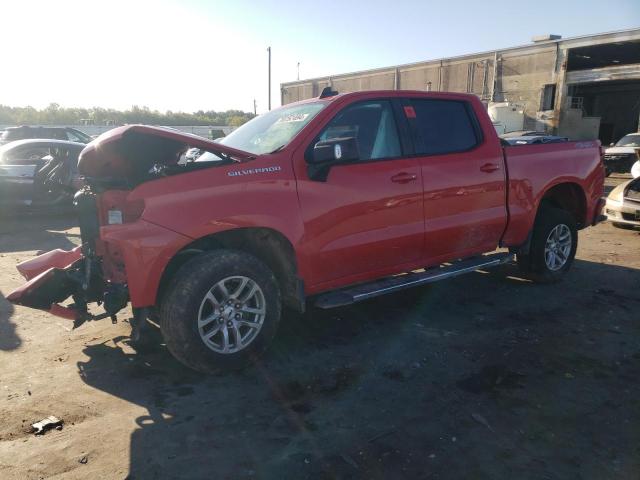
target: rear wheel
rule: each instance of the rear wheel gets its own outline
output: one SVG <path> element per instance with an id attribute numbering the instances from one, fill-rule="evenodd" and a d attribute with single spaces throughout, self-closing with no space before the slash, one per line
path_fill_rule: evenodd
<path id="1" fill-rule="evenodd" d="M 160 327 L 168 349 L 177 359 L 190 368 L 206 373 L 214 373 L 241 368 L 256 359 L 267 347 L 275 334 L 281 315 L 280 291 L 273 273 L 258 259 L 246 253 L 232 250 L 217 250 L 196 256 L 184 264 L 172 279 L 161 304 L 160 313 Z"/>
<path id="2" fill-rule="evenodd" d="M 521 270 L 530 278 L 541 283 L 551 283 L 559 281 L 570 268 L 576 253 L 578 235 L 574 218 L 569 212 L 552 207 L 542 206 L 537 216 L 530 246 L 529 253 L 517 255 L 518 264 Z"/>

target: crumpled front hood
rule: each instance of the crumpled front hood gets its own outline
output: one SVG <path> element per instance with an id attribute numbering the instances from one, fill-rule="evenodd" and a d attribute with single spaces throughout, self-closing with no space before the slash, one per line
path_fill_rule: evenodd
<path id="1" fill-rule="evenodd" d="M 78 162 L 78 171 L 83 175 L 93 178 L 134 178 L 147 173 L 153 164 L 171 165 L 177 163 L 182 152 L 189 148 L 197 148 L 218 154 L 222 154 L 238 161 L 244 161 L 254 159 L 255 155 L 220 144 L 194 135 L 181 132 L 170 128 L 141 125 L 128 125 L 109 130 L 87 145 L 81 152 Z"/>

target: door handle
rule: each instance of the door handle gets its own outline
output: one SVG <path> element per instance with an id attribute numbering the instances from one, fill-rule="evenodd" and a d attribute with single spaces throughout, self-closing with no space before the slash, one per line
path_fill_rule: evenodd
<path id="1" fill-rule="evenodd" d="M 405 184 L 406 183 L 417 180 L 417 175 L 415 174 L 410 174 L 406 172 L 401 172 L 391 177 L 391 181 L 395 183 Z"/>
<path id="2" fill-rule="evenodd" d="M 489 173 L 496 171 L 500 169 L 500 165 L 493 163 L 485 163 L 487 164 L 483 164 L 480 168 L 480 170 L 484 172 Z"/>

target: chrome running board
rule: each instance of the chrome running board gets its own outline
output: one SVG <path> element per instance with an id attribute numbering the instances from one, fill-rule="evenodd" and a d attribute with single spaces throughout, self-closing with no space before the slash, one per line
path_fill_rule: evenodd
<path id="1" fill-rule="evenodd" d="M 422 272 L 413 272 L 381 279 L 376 281 L 325 293 L 317 296 L 314 302 L 315 306 L 325 309 L 343 306 L 409 288 L 450 278 L 484 268 L 489 268 L 513 261 L 513 255 L 509 253 L 494 254 L 466 259 L 428 269 Z"/>

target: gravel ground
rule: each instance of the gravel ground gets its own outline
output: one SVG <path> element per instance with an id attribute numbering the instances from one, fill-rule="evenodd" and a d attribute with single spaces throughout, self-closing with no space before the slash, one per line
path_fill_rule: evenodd
<path id="1" fill-rule="evenodd" d="M 161 478 L 270 479 L 336 478 L 453 479 L 640 479 L 640 230 L 617 230 L 607 223 L 582 231 L 575 266 L 563 283 L 551 286 L 534 285 L 522 279 L 513 265 L 476 273 L 355 306 L 327 311 L 311 309 L 305 316 L 286 315 L 273 348 L 257 366 L 233 375 L 203 377 L 178 365 L 161 345 L 149 354 L 139 355 L 126 343 L 130 328 L 123 314 L 117 326 L 106 321 L 88 323 L 72 332 L 70 322 L 40 312 L 10 305 L 2 296 L 21 283 L 14 264 L 50 248 L 68 248 L 80 241 L 72 216 L 31 216 L 2 221 L 0 231 L 0 479 L 70 478 L 133 479 Z M 51 415 L 64 419 L 64 427 L 37 437 L 28 432 L 30 424 Z M 609 188 L 622 179 L 611 178 Z"/>

